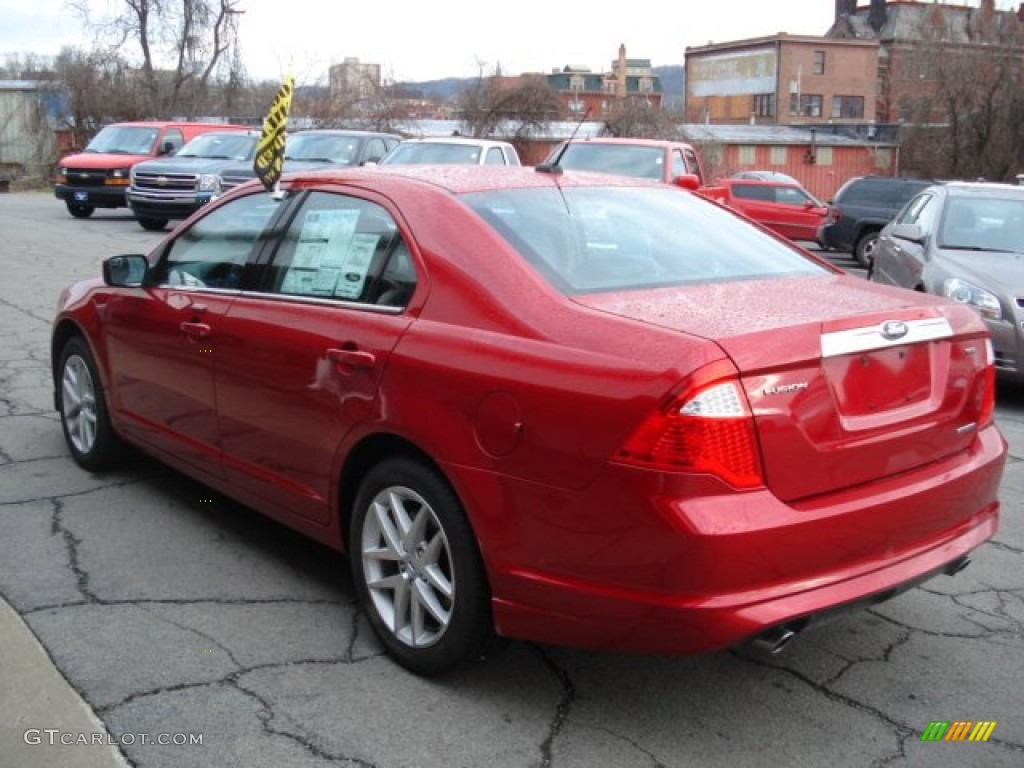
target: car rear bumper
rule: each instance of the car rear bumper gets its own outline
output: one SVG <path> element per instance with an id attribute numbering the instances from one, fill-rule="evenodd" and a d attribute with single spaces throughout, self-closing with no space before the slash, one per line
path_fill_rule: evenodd
<path id="1" fill-rule="evenodd" d="M 767 491 L 687 498 L 653 498 L 649 523 L 638 527 L 638 516 L 621 505 L 630 484 L 628 469 L 559 509 L 549 493 L 528 500 L 543 517 L 519 523 L 525 551 L 541 551 L 540 559 L 523 567 L 511 548 L 501 553 L 498 563 L 491 562 L 494 618 L 500 634 L 543 642 L 622 651 L 685 654 L 703 653 L 734 646 L 781 625 L 801 628 L 844 609 L 884 599 L 947 568 L 996 533 L 998 513 L 997 493 L 1007 444 L 992 426 L 982 430 L 969 452 L 882 481 L 792 505 L 783 504 Z M 594 529 L 593 509 L 604 509 L 605 526 Z"/>

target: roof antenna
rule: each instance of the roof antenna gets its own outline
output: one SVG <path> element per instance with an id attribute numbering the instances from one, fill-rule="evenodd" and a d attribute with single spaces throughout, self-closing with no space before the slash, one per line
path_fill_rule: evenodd
<path id="1" fill-rule="evenodd" d="M 588 106 L 583 115 L 574 128 L 570 137 L 563 145 L 553 160 L 549 163 L 539 164 L 534 167 L 537 172 L 554 174 L 558 175 L 563 173 L 563 169 L 559 164 L 564 154 L 575 137 L 579 129 L 589 116 L 590 112 L 590 107 Z"/>

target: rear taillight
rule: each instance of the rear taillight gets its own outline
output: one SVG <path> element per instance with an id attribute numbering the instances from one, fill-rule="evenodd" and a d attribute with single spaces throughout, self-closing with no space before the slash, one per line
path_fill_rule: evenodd
<path id="1" fill-rule="evenodd" d="M 613 458 L 618 462 L 667 471 L 713 474 L 736 488 L 750 488 L 763 486 L 763 475 L 752 415 L 740 383 L 731 365 L 716 363 L 701 369 L 691 377 L 681 394 L 672 398 L 667 404 L 651 415 L 638 427 Z"/>

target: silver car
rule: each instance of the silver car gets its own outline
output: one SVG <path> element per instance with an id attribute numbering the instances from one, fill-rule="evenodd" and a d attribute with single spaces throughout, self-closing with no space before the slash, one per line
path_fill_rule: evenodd
<path id="1" fill-rule="evenodd" d="M 1024 188 L 1007 184 L 954 182 L 927 188 L 909 201 L 892 222 L 883 229 L 869 274 L 872 281 L 940 295 L 976 308 L 991 332 L 996 370 L 1024 383 Z"/>

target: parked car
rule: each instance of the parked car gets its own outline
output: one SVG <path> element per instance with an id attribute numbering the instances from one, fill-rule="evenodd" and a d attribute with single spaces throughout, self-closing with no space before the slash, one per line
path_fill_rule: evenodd
<path id="1" fill-rule="evenodd" d="M 135 164 L 152 158 L 173 155 L 195 137 L 209 131 L 246 131 L 246 127 L 216 123 L 165 122 L 128 122 L 108 125 L 99 131 L 82 152 L 65 157 L 60 161 L 54 196 L 64 201 L 70 214 L 77 218 L 88 218 L 96 208 L 115 208 L 127 206 L 126 191 L 130 183 L 130 171 Z"/>
<path id="2" fill-rule="evenodd" d="M 284 167 L 286 171 L 312 170 L 339 167 L 353 167 L 377 163 L 401 141 L 401 136 L 392 133 L 339 129 L 313 129 L 287 134 Z M 252 162 L 225 167 L 220 174 L 220 186 L 224 192 L 256 177 Z"/>
<path id="3" fill-rule="evenodd" d="M 279 197 L 247 184 L 207 205 L 147 254 L 109 257 L 101 278 L 80 282 L 61 292 L 52 338 L 55 403 L 72 457 L 90 472 L 112 465 L 122 440 L 289 526 L 349 554 L 353 582 L 371 625 L 395 660 L 420 674 L 435 674 L 480 658 L 496 635 L 611 650 L 698 654 L 754 639 L 774 651 L 824 616 L 884 599 L 931 575 L 955 572 L 995 530 L 1006 444 L 993 422 L 994 388 L 986 328 L 975 311 L 951 300 L 865 283 L 700 197 L 642 180 L 529 168 L 394 166 L 284 175 Z"/>
<path id="4" fill-rule="evenodd" d="M 719 201 L 786 238 L 796 241 L 816 241 L 819 231 L 828 218 L 829 209 L 797 183 L 773 180 L 725 178 L 717 180 L 714 186 L 706 189 L 702 193 Z"/>
<path id="5" fill-rule="evenodd" d="M 517 150 L 510 142 L 462 137 L 434 137 L 405 139 L 381 161 L 381 165 L 404 164 L 425 164 L 444 165 L 455 164 L 520 166 L 521 162 Z"/>
<path id="6" fill-rule="evenodd" d="M 222 192 L 220 171 L 244 161 L 252 161 L 260 131 L 241 131 L 223 132 L 216 131 L 203 134 L 190 141 L 173 157 L 165 157 L 136 164 L 131 170 L 127 200 L 140 225 L 146 230 L 163 230 L 170 219 L 182 219 L 190 215 Z"/>
<path id="7" fill-rule="evenodd" d="M 664 140 L 621 138 L 588 138 L 563 143 L 554 148 L 545 161 L 548 166 L 555 163 L 563 169 L 591 171 L 631 177 L 655 180 L 667 183 L 682 183 L 686 186 L 693 186 L 686 176 L 696 176 L 696 186 L 703 186 L 706 179 L 698 154 L 693 146 L 686 143 Z"/>
<path id="8" fill-rule="evenodd" d="M 870 275 L 872 281 L 944 296 L 972 307 L 980 314 L 992 336 L 996 371 L 1009 378 L 1024 384 L 1024 309 L 1020 304 L 1024 290 L 1024 188 L 1015 185 L 951 182 L 927 188 L 910 201 L 893 221 L 882 230 Z"/>
<path id="9" fill-rule="evenodd" d="M 831 220 L 824 224 L 818 239 L 823 247 L 854 254 L 857 261 L 862 267 L 869 268 L 876 246 L 879 232 L 915 194 L 936 182 L 930 181 L 872 176 L 854 177 L 843 184 L 829 203 L 831 210 Z"/>
<path id="10" fill-rule="evenodd" d="M 796 178 L 782 172 L 766 170 L 746 170 L 731 174 L 730 178 L 739 179 L 774 181 L 799 185 L 803 186 Z"/>

